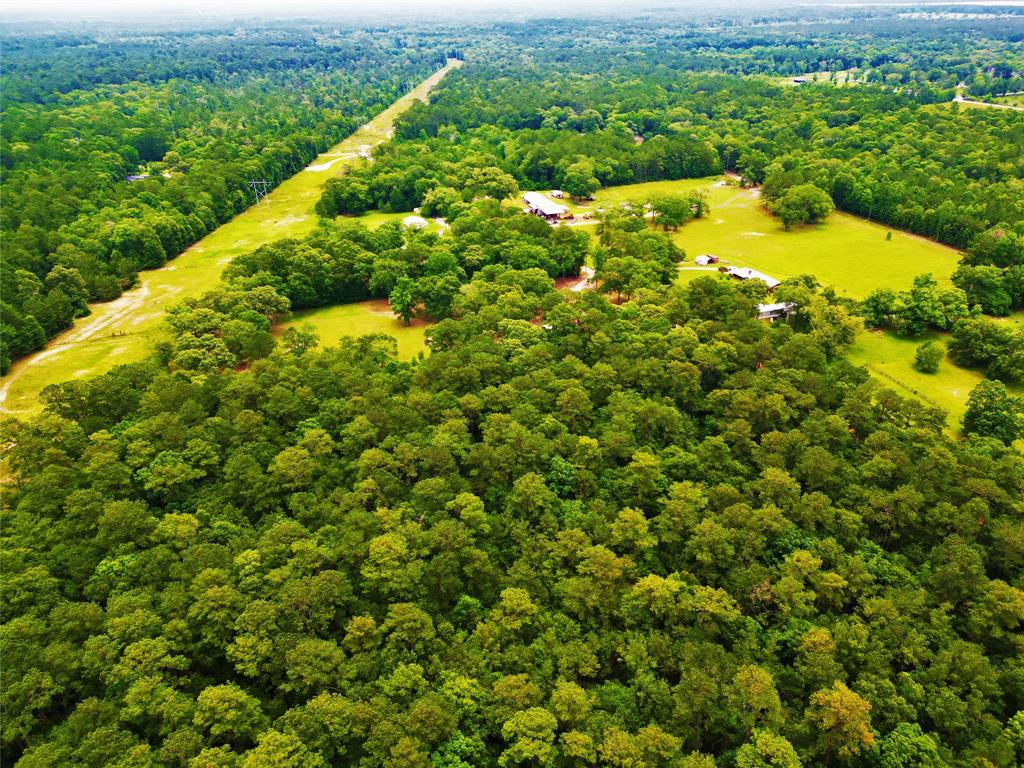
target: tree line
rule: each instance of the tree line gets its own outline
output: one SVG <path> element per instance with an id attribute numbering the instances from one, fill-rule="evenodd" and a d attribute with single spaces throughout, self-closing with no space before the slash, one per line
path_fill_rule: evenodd
<path id="1" fill-rule="evenodd" d="M 760 80 L 622 64 L 597 79 L 579 71 L 477 65 L 453 74 L 428 105 L 414 106 L 399 122 L 397 134 L 405 139 L 461 141 L 487 128 L 497 146 L 507 139 L 492 126 L 516 130 L 515 157 L 522 174 L 538 185 L 560 183 L 568 166 L 582 159 L 593 163 L 603 184 L 685 177 L 719 167 L 735 171 L 753 183 L 764 184 L 766 194 L 782 196 L 788 187 L 811 183 L 828 193 L 838 208 L 964 249 L 980 234 L 1002 222 L 1024 221 L 1019 117 L 1010 110 L 958 110 L 954 107 L 921 106 L 910 95 L 872 86 L 792 88 Z M 643 144 L 620 151 L 649 161 L 630 167 L 631 174 L 616 174 L 615 144 L 607 134 L 618 132 L 643 139 Z M 671 146 L 680 141 L 681 157 L 695 161 L 692 165 L 660 150 Z M 544 129 L 554 129 L 564 136 L 556 140 Z"/>
<path id="2" fill-rule="evenodd" d="M 372 159 L 329 181 L 315 211 L 322 216 L 363 213 L 368 210 L 410 211 L 423 205 L 425 215 L 449 216 L 453 205 L 487 195 L 499 201 L 516 195 L 519 189 L 556 188 L 575 198 L 587 198 L 603 186 L 669 179 L 706 177 L 722 171 L 721 162 L 713 146 L 687 136 L 663 136 L 638 144 L 632 129 L 626 122 L 592 121 L 589 132 L 576 132 L 567 122 L 534 129 L 509 130 L 490 125 L 445 136 L 423 136 L 424 129 L 413 118 L 400 118 L 396 133 L 402 139 L 376 148 Z"/>
<path id="3" fill-rule="evenodd" d="M 0 144 L 4 175 L 5 202 L 0 215 L 0 245 L 4 252 L 5 288 L 0 322 L 0 372 L 6 372 L 13 359 L 37 349 L 87 311 L 87 302 L 109 301 L 134 284 L 138 270 L 158 267 L 252 203 L 246 181 L 257 177 L 275 184 L 304 167 L 317 153 L 344 137 L 403 92 L 409 79 L 425 74 L 433 64 L 426 51 L 411 55 L 383 44 L 353 63 L 339 56 L 339 66 L 314 68 L 299 57 L 294 69 L 283 68 L 273 53 L 267 55 L 262 74 L 224 72 L 211 80 L 174 78 L 152 83 L 99 84 L 89 89 L 50 94 L 50 100 L 19 99 L 16 87 L 3 95 L 4 132 Z M 29 48 L 10 54 L 15 68 L 44 66 L 39 53 Z M 129 42 L 117 51 L 144 69 L 147 59 Z M 299 79 L 305 84 L 300 92 L 293 87 Z"/>

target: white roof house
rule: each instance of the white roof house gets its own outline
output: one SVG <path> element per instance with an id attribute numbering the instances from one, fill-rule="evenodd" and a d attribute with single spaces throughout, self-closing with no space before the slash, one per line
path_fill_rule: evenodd
<path id="1" fill-rule="evenodd" d="M 763 281 L 768 286 L 769 290 L 773 289 L 779 285 L 780 281 L 754 269 L 730 266 L 726 270 L 729 275 L 736 278 L 744 280 L 751 279 L 757 279 Z"/>
<path id="2" fill-rule="evenodd" d="M 526 192 L 523 196 L 523 200 L 532 211 L 536 212 L 546 217 L 556 217 L 564 215 L 568 210 L 565 206 L 556 203 L 541 193 L 537 192 Z"/>
<path id="3" fill-rule="evenodd" d="M 774 319 L 782 317 L 788 317 L 789 314 L 796 309 L 796 303 L 792 302 L 783 302 L 779 303 L 758 304 L 758 319 Z"/>

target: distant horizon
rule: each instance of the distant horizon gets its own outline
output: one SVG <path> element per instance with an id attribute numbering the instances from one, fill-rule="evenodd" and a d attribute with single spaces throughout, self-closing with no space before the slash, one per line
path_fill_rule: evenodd
<path id="1" fill-rule="evenodd" d="M 506 18 L 542 17 L 555 18 L 610 14 L 617 15 L 641 9 L 657 13 L 698 10 L 712 13 L 749 8 L 788 10 L 811 7 L 894 7 L 907 6 L 1024 8 L 1024 0 L 967 0 L 960 2 L 929 0 L 922 2 L 894 2 L 890 0 L 647 0 L 643 2 L 623 2 L 619 0 L 591 0 L 584 8 L 562 7 L 554 8 L 542 0 L 522 0 L 511 10 L 506 2 L 495 0 L 385 0 L 370 4 L 362 0 L 298 0 L 284 5 L 278 0 L 225 0 L 212 4 L 205 0 L 164 0 L 142 3 L 130 0 L 95 0 L 83 2 L 72 0 L 8 0 L 0 19 L 6 23 L 22 21 L 50 21 L 57 24 L 73 20 L 175 20 L 192 23 L 205 19 L 265 18 L 270 19 L 311 18 L 378 19 L 383 16 L 414 17 L 444 17 L 456 13 L 476 17 L 500 15 Z"/>

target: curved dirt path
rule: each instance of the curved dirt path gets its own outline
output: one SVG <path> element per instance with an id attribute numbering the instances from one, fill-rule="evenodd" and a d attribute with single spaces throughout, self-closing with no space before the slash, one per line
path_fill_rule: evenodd
<path id="1" fill-rule="evenodd" d="M 93 314 L 81 320 L 71 328 L 55 337 L 38 353 L 17 361 L 17 372 L 12 368 L 0 387 L 0 412 L 6 411 L 5 404 L 11 387 L 26 370 L 50 358 L 67 351 L 74 345 L 94 338 L 103 330 L 124 319 L 143 306 L 150 292 L 148 285 L 144 283 L 137 288 L 127 291 L 118 298 L 103 305 L 105 311 L 100 314 Z"/>
<path id="2" fill-rule="evenodd" d="M 334 164 L 344 160 L 348 160 L 359 156 L 358 154 L 346 153 L 322 163 L 316 164 L 312 164 L 306 167 L 303 171 L 310 172 L 318 172 L 328 170 Z"/>
<path id="3" fill-rule="evenodd" d="M 957 93 L 953 100 L 954 103 L 963 104 L 1001 109 L 1007 109 L 1017 111 L 1024 111 L 1024 107 L 1014 105 L 997 103 L 980 101 L 965 98 L 961 93 Z M 1008 95 L 1017 95 L 1015 94 L 1005 94 Z"/>

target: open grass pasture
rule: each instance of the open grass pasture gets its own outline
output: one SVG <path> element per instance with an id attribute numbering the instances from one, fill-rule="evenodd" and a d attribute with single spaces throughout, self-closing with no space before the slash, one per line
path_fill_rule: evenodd
<path id="1" fill-rule="evenodd" d="M 811 84 L 831 84 L 832 71 L 818 71 L 803 74 L 772 78 L 777 84 L 788 86 L 796 86 L 802 84 L 793 80 L 800 78 Z M 833 85 L 842 86 L 849 86 L 861 84 L 860 78 L 861 74 L 857 69 L 835 71 L 836 79 Z"/>
<path id="2" fill-rule="evenodd" d="M 933 333 L 925 337 L 912 339 L 903 338 L 889 332 L 866 331 L 861 333 L 849 351 L 851 361 L 865 367 L 904 396 L 913 396 L 949 411 L 947 426 L 958 435 L 970 392 L 984 377 L 981 371 L 966 369 L 956 365 L 947 357 L 941 361 L 939 371 L 934 374 L 922 373 L 913 368 L 914 353 L 917 347 L 928 339 L 947 347 L 949 334 Z M 1019 324 L 1024 323 L 1024 312 L 1004 321 Z M 1011 392 L 1024 396 L 1024 386 L 1007 386 Z"/>
<path id="3" fill-rule="evenodd" d="M 384 224 L 392 221 L 402 223 L 404 219 L 418 214 L 403 212 L 395 213 L 376 211 L 370 211 L 358 216 L 340 216 L 339 219 L 349 219 L 357 222 L 371 230 L 375 230 Z M 443 232 L 443 227 L 434 219 L 426 219 L 427 225 L 424 229 L 428 232 Z"/>
<path id="4" fill-rule="evenodd" d="M 162 268 L 140 273 L 138 286 L 113 302 L 91 305 L 92 313 L 50 342 L 44 350 L 17 361 L 0 385 L 0 410 L 17 415 L 28 415 L 40 410 L 39 394 L 45 386 L 75 378 L 99 375 L 115 366 L 144 358 L 164 332 L 162 321 L 166 309 L 183 299 L 201 294 L 217 285 L 225 265 L 238 255 L 282 238 L 303 236 L 313 229 L 317 221 L 312 209 L 326 180 L 342 173 L 347 166 L 360 161 L 360 152 L 389 139 L 395 119 L 416 100 L 423 100 L 449 70 L 462 64 L 451 60 L 446 67 L 440 69 L 347 138 L 316 158 L 307 168 L 284 181 L 271 192 L 266 202 L 252 206 L 205 237 Z"/>
<path id="5" fill-rule="evenodd" d="M 425 329 L 427 324 L 421 321 L 415 321 L 409 326 L 403 325 L 401 320 L 393 314 L 387 300 L 372 300 L 356 303 L 326 307 L 296 312 L 291 319 L 275 330 L 275 335 L 280 335 L 288 327 L 310 323 L 318 333 L 321 346 L 337 346 L 342 337 L 356 337 L 373 333 L 383 333 L 396 337 L 399 359 L 408 360 L 427 350 L 425 343 Z"/>
<path id="6" fill-rule="evenodd" d="M 834 213 L 825 223 L 786 231 L 779 222 L 764 210 L 757 192 L 712 178 L 620 186 L 598 192 L 593 203 L 571 206 L 576 213 L 629 201 L 644 201 L 661 194 L 683 194 L 706 189 L 711 211 L 708 217 L 688 223 L 672 236 L 688 253 L 688 260 L 678 272 L 681 284 L 717 272 L 694 269 L 693 258 L 702 253 L 718 255 L 724 264 L 752 267 L 780 279 L 801 274 L 813 274 L 823 284 L 832 286 L 839 294 L 859 300 L 876 288 L 908 289 L 917 273 L 931 272 L 940 283 L 947 283 L 959 260 L 959 252 L 940 244 L 843 213 Z M 905 339 L 890 333 L 864 331 L 850 351 L 850 358 L 905 396 L 914 396 L 948 410 L 950 429 L 957 430 L 971 389 L 983 378 L 981 372 L 960 368 L 945 358 L 937 374 L 923 374 L 913 369 L 914 350 L 926 339 Z M 945 345 L 948 336 L 934 333 L 931 337 Z M 1005 322 L 1024 322 L 1024 314 L 1017 314 Z M 891 230 L 892 240 L 885 239 Z"/>
<path id="7" fill-rule="evenodd" d="M 709 191 L 710 216 L 692 222 L 680 229 L 675 238 L 691 258 L 699 254 L 713 254 L 731 264 L 756 268 L 779 279 L 805 274 L 814 274 L 822 284 L 832 286 L 841 295 L 860 300 L 877 288 L 909 289 L 915 275 L 930 271 L 940 282 L 947 282 L 959 259 L 958 251 L 934 242 L 844 213 L 835 213 L 822 223 L 786 231 L 780 222 L 765 211 L 756 190 L 719 186 Z M 891 230 L 892 240 L 885 239 Z"/>
<path id="8" fill-rule="evenodd" d="M 1024 108 L 1024 94 L 1013 94 L 1012 95 L 1000 96 L 992 98 L 993 103 Z"/>
<path id="9" fill-rule="evenodd" d="M 958 251 L 937 243 L 847 214 L 835 213 L 823 223 L 786 231 L 778 220 L 764 210 L 757 190 L 738 187 L 719 178 L 706 178 L 627 185 L 599 190 L 592 203 L 568 205 L 576 214 L 629 201 L 645 201 L 662 194 L 688 194 L 705 189 L 711 209 L 710 216 L 689 222 L 673 234 L 673 239 L 686 251 L 689 261 L 699 254 L 717 254 L 724 264 L 756 268 L 779 279 L 813 273 L 822 284 L 831 286 L 841 295 L 860 300 L 877 288 L 909 289 L 915 275 L 930 271 L 940 282 L 947 283 L 959 260 Z M 891 230 L 892 240 L 885 239 Z"/>
<path id="10" fill-rule="evenodd" d="M 935 333 L 921 338 L 903 338 L 889 332 L 875 331 L 863 331 L 849 351 L 849 359 L 856 364 L 865 366 L 874 375 L 904 396 L 913 396 L 946 410 L 949 414 L 948 426 L 954 431 L 958 431 L 970 391 L 984 378 L 981 372 L 962 368 L 945 358 L 941 361 L 939 371 L 934 374 L 921 373 L 912 367 L 916 348 L 929 339 L 946 347 L 948 335 Z"/>
<path id="11" fill-rule="evenodd" d="M 996 97 L 990 101 L 976 101 L 966 97 L 936 104 L 928 105 L 924 108 L 931 109 L 947 109 L 955 105 L 962 109 L 992 109 L 1016 111 L 1024 111 L 1024 97 L 1018 95 L 1014 96 Z"/>

